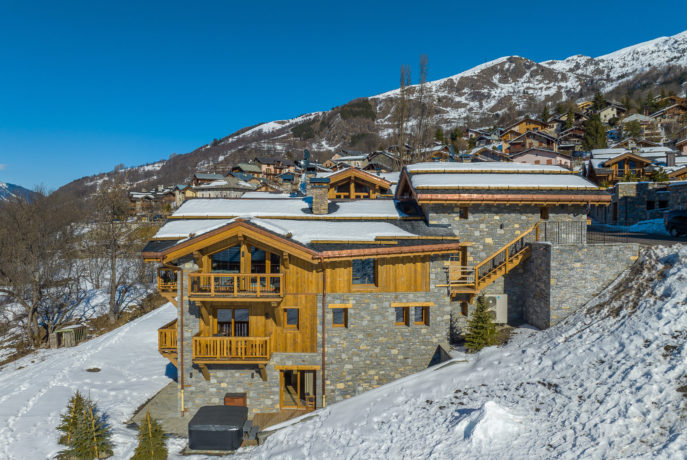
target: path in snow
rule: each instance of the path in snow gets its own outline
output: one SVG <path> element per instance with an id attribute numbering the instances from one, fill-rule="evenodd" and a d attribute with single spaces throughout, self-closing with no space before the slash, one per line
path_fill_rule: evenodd
<path id="1" fill-rule="evenodd" d="M 166 360 L 158 354 L 156 329 L 175 318 L 176 311 L 172 304 L 168 304 L 117 329 L 73 348 L 40 351 L 4 366 L 0 371 L 0 459 L 31 459 L 52 458 L 63 448 L 57 444 L 58 434 L 55 429 L 70 397 L 78 390 L 90 396 L 108 416 L 113 429 L 116 458 L 130 458 L 136 445 L 136 433 L 123 425 L 133 414 L 134 410 L 170 381 L 165 375 Z M 86 372 L 90 368 L 100 368 L 101 372 Z"/>

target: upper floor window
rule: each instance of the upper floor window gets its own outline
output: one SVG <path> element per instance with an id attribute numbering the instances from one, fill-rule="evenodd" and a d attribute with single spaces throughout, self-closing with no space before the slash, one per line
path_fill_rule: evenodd
<path id="1" fill-rule="evenodd" d="M 352 283 L 358 285 L 375 285 L 375 260 L 371 258 L 369 259 L 356 259 L 352 261 Z"/>
<path id="2" fill-rule="evenodd" d="M 284 311 L 284 322 L 285 328 L 297 329 L 299 326 L 299 309 L 295 308 L 285 308 Z"/>
<path id="3" fill-rule="evenodd" d="M 211 260 L 211 268 L 213 272 L 238 273 L 241 271 L 241 251 L 240 246 L 234 246 L 219 252 L 212 255 Z"/>

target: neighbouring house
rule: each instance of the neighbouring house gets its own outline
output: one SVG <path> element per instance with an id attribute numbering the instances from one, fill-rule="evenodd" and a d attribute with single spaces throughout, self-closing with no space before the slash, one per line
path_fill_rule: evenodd
<path id="1" fill-rule="evenodd" d="M 248 174 L 257 178 L 262 175 L 262 167 L 259 165 L 243 162 L 241 162 L 231 168 L 230 172 L 234 173 L 235 172 L 239 173 Z"/>
<path id="2" fill-rule="evenodd" d="M 571 155 L 575 152 L 579 152 L 583 151 L 582 141 L 584 136 L 585 130 L 580 127 L 575 127 L 568 129 L 561 132 L 558 138 L 558 150 L 565 152 Z"/>
<path id="3" fill-rule="evenodd" d="M 385 172 L 400 171 L 401 163 L 397 155 L 391 152 L 383 151 L 376 151 L 368 155 L 368 166 L 360 169 L 373 170 L 377 172 Z"/>
<path id="4" fill-rule="evenodd" d="M 350 167 L 333 173 L 323 174 L 319 174 L 317 178 L 328 178 L 329 182 L 328 199 L 375 199 L 385 195 L 389 196 L 391 186 L 391 182 L 369 172 L 364 171 L 360 169 Z"/>
<path id="5" fill-rule="evenodd" d="M 140 192 L 132 191 L 128 193 L 130 208 L 130 215 L 145 219 L 153 216 L 153 214 L 169 212 L 176 207 L 176 193 L 174 189 L 160 185 L 150 191 L 144 191 Z"/>
<path id="6" fill-rule="evenodd" d="M 258 165 L 261 169 L 261 177 L 268 179 L 274 179 L 278 176 L 285 173 L 295 173 L 295 163 L 290 160 L 282 158 L 262 157 L 256 157 L 253 162 L 253 164 Z"/>
<path id="7" fill-rule="evenodd" d="M 628 123 L 634 122 L 638 122 L 641 128 L 641 137 L 650 141 L 659 142 L 663 139 L 663 133 L 655 120 L 649 116 L 638 114 L 634 114 L 622 119 L 621 124 L 624 130 L 626 129 Z"/>
<path id="8" fill-rule="evenodd" d="M 586 208 L 611 202 L 608 193 L 561 167 L 501 162 L 470 163 L 430 162 L 408 166 L 401 171 L 394 199 L 329 200 L 331 176 L 310 178 L 311 196 L 300 199 L 246 199 L 190 200 L 177 210 L 142 251 L 145 261 L 159 263 L 158 290 L 177 306 L 177 319 L 158 330 L 158 350 L 178 368 L 180 394 L 178 408 L 192 414 L 202 406 L 219 404 L 225 392 L 244 393 L 250 415 L 288 410 L 311 410 L 365 392 L 446 359 L 449 338 L 463 333 L 479 293 L 490 297 L 497 322 L 526 322 L 544 328 L 557 323 L 581 306 L 628 267 L 638 251 L 635 245 L 596 245 L 586 242 Z M 584 279 L 584 283 L 569 283 L 569 279 Z"/>
<path id="9" fill-rule="evenodd" d="M 599 185 L 609 186 L 621 181 L 628 177 L 635 177 L 639 180 L 645 180 L 649 178 L 650 174 L 648 168 L 652 163 L 651 159 L 643 157 L 636 153 L 622 149 L 613 149 L 600 149 L 592 150 L 591 157 L 585 164 L 583 173 L 586 178 Z"/>
<path id="10" fill-rule="evenodd" d="M 223 179 L 224 177 L 223 175 L 214 173 L 197 173 L 192 176 L 191 181 L 191 185 L 196 186 L 209 183 L 215 181 Z"/>
<path id="11" fill-rule="evenodd" d="M 568 169 L 571 169 L 571 155 L 566 153 L 540 148 L 531 148 L 512 154 L 509 157 L 511 161 L 520 163 L 553 165 L 561 166 Z"/>
<path id="12" fill-rule="evenodd" d="M 613 119 L 617 120 L 621 118 L 628 111 L 625 107 L 619 104 L 615 103 L 611 103 L 602 109 L 598 111 L 598 114 L 601 122 L 607 124 Z"/>
<path id="13" fill-rule="evenodd" d="M 687 138 L 683 138 L 685 139 L 678 140 L 675 145 L 675 146 L 683 155 L 687 155 Z"/>
<path id="14" fill-rule="evenodd" d="M 577 108 L 580 112 L 584 113 L 588 111 L 593 107 L 594 103 L 594 102 L 590 100 L 587 100 L 580 102 L 577 104 Z"/>
<path id="15" fill-rule="evenodd" d="M 548 123 L 538 120 L 531 118 L 525 118 L 503 128 L 505 133 L 511 130 L 518 132 L 519 134 L 523 134 L 529 131 L 544 131 L 548 129 Z"/>
<path id="16" fill-rule="evenodd" d="M 659 124 L 670 122 L 681 122 L 686 120 L 687 110 L 687 104 L 682 103 L 669 106 L 659 110 L 649 116 Z"/>
<path id="17" fill-rule="evenodd" d="M 555 151 L 558 151 L 558 140 L 554 137 L 544 132 L 536 131 L 528 131 L 509 141 L 503 146 L 503 150 L 511 155 L 519 152 L 533 148 L 537 148 Z"/>
<path id="18" fill-rule="evenodd" d="M 239 198 L 246 192 L 256 190 L 257 186 L 235 178 L 232 176 L 228 176 L 212 182 L 191 186 L 195 198 Z"/>

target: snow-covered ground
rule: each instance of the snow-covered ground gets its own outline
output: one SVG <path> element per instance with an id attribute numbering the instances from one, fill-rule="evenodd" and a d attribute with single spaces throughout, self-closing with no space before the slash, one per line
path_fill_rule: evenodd
<path id="1" fill-rule="evenodd" d="M 176 317 L 174 305 L 168 304 L 115 330 L 73 348 L 39 351 L 0 368 L 0 458 L 18 460 L 52 458 L 63 448 L 57 444 L 58 434 L 55 428 L 68 400 L 76 390 L 89 395 L 108 416 L 114 432 L 115 459 L 131 458 L 136 445 L 136 431 L 127 429 L 124 424 L 138 407 L 171 381 L 165 374 L 165 367 L 168 361 L 159 355 L 155 330 Z M 94 368 L 99 368 L 100 372 L 87 372 Z"/>
<path id="2" fill-rule="evenodd" d="M 687 457 L 687 394 L 677 390 L 687 384 L 687 247 L 653 248 L 643 255 L 638 266 L 627 272 L 594 301 L 561 324 L 540 333 L 521 329 L 512 342 L 501 348 L 491 347 L 475 355 L 466 355 L 316 412 L 308 420 L 284 423 L 285 428 L 271 435 L 263 446 L 240 452 L 247 458 L 523 458 L 648 458 L 683 459 Z"/>

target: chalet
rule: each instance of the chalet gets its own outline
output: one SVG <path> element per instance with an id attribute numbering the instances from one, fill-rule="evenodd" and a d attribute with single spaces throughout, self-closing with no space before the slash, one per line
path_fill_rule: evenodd
<path id="1" fill-rule="evenodd" d="M 249 163 L 241 162 L 231 168 L 229 172 L 235 172 L 239 173 L 248 174 L 254 177 L 260 177 L 262 174 L 262 167 L 258 165 Z"/>
<path id="2" fill-rule="evenodd" d="M 158 330 L 159 351 L 178 367 L 179 409 L 192 415 L 200 406 L 219 404 L 224 392 L 245 393 L 249 413 L 271 413 L 283 410 L 310 410 L 360 393 L 422 369 L 446 357 L 449 335 L 462 332 L 478 293 L 493 296 L 497 321 L 526 321 L 543 329 L 562 320 L 625 269 L 636 254 L 636 247 L 586 245 L 586 208 L 611 202 L 609 194 L 561 167 L 512 163 L 474 163 L 430 162 L 407 166 L 401 171 L 394 200 L 329 200 L 331 176 L 311 178 L 312 197 L 297 199 L 249 199 L 191 200 L 178 209 L 143 250 L 143 259 L 160 264 L 157 289 L 177 306 L 177 319 Z M 585 277 L 583 286 L 560 285 L 555 280 Z M 594 261 L 593 273 L 574 261 L 580 257 Z"/>
<path id="3" fill-rule="evenodd" d="M 558 143 L 557 139 L 543 132 L 532 131 L 528 131 L 510 140 L 504 148 L 504 152 L 511 154 L 511 155 L 532 148 L 538 148 L 557 151 L 558 147 Z"/>
<path id="4" fill-rule="evenodd" d="M 583 150 L 582 143 L 585 131 L 585 130 L 579 127 L 575 127 L 568 129 L 561 132 L 558 138 L 558 150 L 565 152 L 571 155 L 575 152 L 579 152 Z"/>
<path id="5" fill-rule="evenodd" d="M 650 172 L 647 168 L 652 164 L 652 160 L 631 152 L 624 149 L 598 149 L 592 151 L 591 159 L 586 162 L 584 174 L 587 178 L 597 184 L 613 185 L 627 177 L 633 176 L 640 180 L 646 180 L 650 176 Z"/>
<path id="6" fill-rule="evenodd" d="M 571 157 L 569 154 L 541 148 L 531 148 L 510 155 L 509 157 L 511 161 L 521 163 L 536 164 L 557 165 L 571 170 Z"/>
<path id="7" fill-rule="evenodd" d="M 245 192 L 256 190 L 257 186 L 235 178 L 231 175 L 221 179 L 207 183 L 203 183 L 199 185 L 190 186 L 195 198 L 240 198 Z"/>
<path id="8" fill-rule="evenodd" d="M 645 139 L 629 137 L 612 145 L 611 148 L 616 149 L 624 148 L 625 149 L 630 149 L 652 147 L 657 147 L 662 145 Z"/>
<path id="9" fill-rule="evenodd" d="M 548 123 L 538 120 L 531 118 L 525 118 L 504 128 L 504 132 L 511 130 L 515 131 L 521 134 L 523 134 L 529 131 L 543 131 L 548 129 Z"/>
<path id="10" fill-rule="evenodd" d="M 499 150 L 490 147 L 485 146 L 474 148 L 461 153 L 461 156 L 464 155 L 472 162 L 482 162 L 505 161 L 510 161 L 509 155 L 504 153 Z"/>
<path id="11" fill-rule="evenodd" d="M 210 173 L 195 173 L 191 179 L 191 183 L 194 187 L 202 184 L 206 184 L 215 181 L 220 180 L 224 178 L 224 176 L 220 174 Z"/>
<path id="12" fill-rule="evenodd" d="M 577 104 L 577 110 L 583 113 L 590 111 L 594 104 L 594 102 L 590 100 L 586 100 Z"/>
<path id="13" fill-rule="evenodd" d="M 269 179 L 273 179 L 282 174 L 287 173 L 295 173 L 295 163 L 290 160 L 281 158 L 261 157 L 255 157 L 252 164 L 258 165 L 261 169 L 261 177 Z"/>
<path id="14" fill-rule="evenodd" d="M 342 150 L 342 154 L 331 157 L 333 162 L 338 165 L 342 165 L 360 168 L 367 166 L 368 160 L 368 155 L 354 150 Z"/>
<path id="15" fill-rule="evenodd" d="M 376 151 L 368 155 L 368 166 L 361 169 L 372 170 L 383 173 L 395 171 L 400 171 L 401 163 L 397 155 L 393 153 L 385 151 Z"/>
<path id="16" fill-rule="evenodd" d="M 613 103 L 607 104 L 607 106 L 597 112 L 602 123 L 608 124 L 612 119 L 617 119 L 621 118 L 628 111 L 625 107 L 619 104 Z"/>
<path id="17" fill-rule="evenodd" d="M 679 122 L 684 120 L 687 113 L 687 104 L 682 103 L 680 104 L 676 104 L 669 106 L 657 111 L 650 115 L 650 119 L 651 118 L 660 124 L 668 122 Z"/>
<path id="18" fill-rule="evenodd" d="M 336 199 L 375 199 L 384 195 L 390 196 L 391 182 L 369 172 L 356 168 L 349 167 L 333 173 L 321 174 L 317 176 L 320 178 L 329 178 L 328 191 L 328 198 L 333 200 Z"/>

